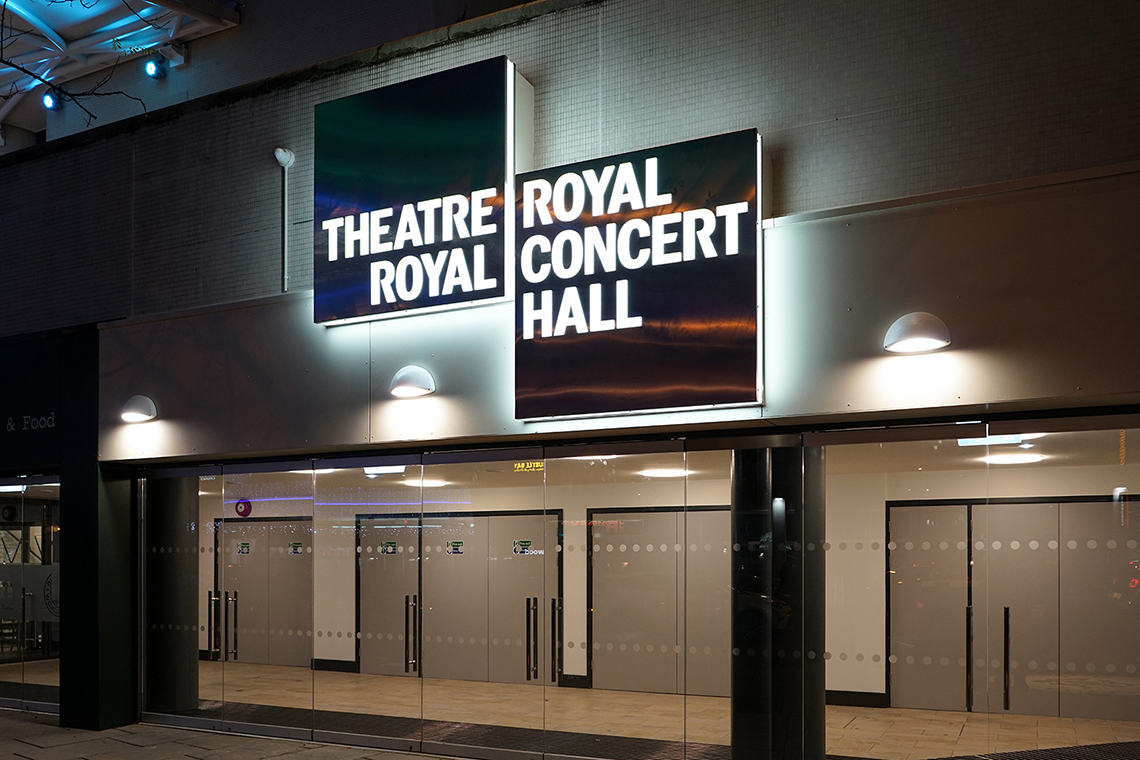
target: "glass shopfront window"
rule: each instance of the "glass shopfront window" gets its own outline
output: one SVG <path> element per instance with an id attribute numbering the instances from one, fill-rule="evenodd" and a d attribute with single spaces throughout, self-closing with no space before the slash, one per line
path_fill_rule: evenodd
<path id="1" fill-rule="evenodd" d="M 834 703 L 829 712 L 828 753 L 866 758 L 929 758 L 1140 740 L 1140 653 L 1134 634 L 1140 624 L 1140 532 L 1134 499 L 1140 484 L 1140 456 L 1130 456 L 1129 443 L 1140 442 L 1140 431 L 1117 429 L 1043 434 L 1029 427 L 1019 433 L 975 433 L 920 441 L 827 446 L 828 688 Z"/>
<path id="2" fill-rule="evenodd" d="M 56 711 L 59 700 L 60 601 L 59 568 L 59 484 L 48 478 L 18 478 L 0 481 L 0 706 Z"/>
<path id="3" fill-rule="evenodd" d="M 934 429 L 926 440 L 833 442 L 822 448 L 684 450 L 680 444 L 578 447 L 286 463 L 155 473 L 145 483 L 147 715 L 169 722 L 465 757 L 731 757 L 734 744 L 776 746 L 774 758 L 827 753 L 880 760 L 1140 740 L 1140 679 L 1134 633 L 1140 623 L 1140 535 L 1133 496 L 1140 491 L 1140 470 L 1127 451 L 1140 430 L 993 434 L 981 424 Z M 809 663 L 825 663 L 827 728 L 814 728 L 803 716 L 818 711 Z M 812 504 L 826 502 L 826 529 L 812 527 Z M 807 621 L 821 605 L 827 614 L 826 636 Z"/>

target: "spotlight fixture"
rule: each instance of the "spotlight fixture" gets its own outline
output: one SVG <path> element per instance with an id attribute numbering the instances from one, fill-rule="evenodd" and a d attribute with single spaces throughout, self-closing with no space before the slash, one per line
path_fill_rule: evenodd
<path id="1" fill-rule="evenodd" d="M 149 77 L 155 79 L 160 79 L 164 78 L 166 74 L 165 59 L 160 56 L 147 59 L 144 64 L 144 73 Z"/>
<path id="2" fill-rule="evenodd" d="M 47 110 L 56 111 L 61 109 L 63 100 L 60 94 L 55 89 L 49 89 L 43 94 L 42 101 L 43 105 Z"/>
<path id="3" fill-rule="evenodd" d="M 408 365 L 395 372 L 390 387 L 391 395 L 398 398 L 412 398 L 430 395 L 436 392 L 436 384 L 432 375 L 424 368 L 417 365 Z"/>
<path id="4" fill-rule="evenodd" d="M 952 341 L 946 324 L 938 317 L 926 312 L 913 312 L 898 318 L 889 328 L 884 338 L 883 348 L 889 352 L 909 354 L 933 351 L 948 346 Z"/>
<path id="5" fill-rule="evenodd" d="M 131 423 L 145 422 L 153 420 L 157 417 L 157 410 L 154 401 L 145 395 L 134 395 L 128 399 L 121 411 L 121 418 L 124 422 Z"/>

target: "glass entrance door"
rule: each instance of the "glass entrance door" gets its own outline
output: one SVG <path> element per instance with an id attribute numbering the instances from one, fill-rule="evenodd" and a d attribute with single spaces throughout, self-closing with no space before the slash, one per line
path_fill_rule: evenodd
<path id="1" fill-rule="evenodd" d="M 314 698 L 314 739 L 411 751 L 420 750 L 422 737 L 422 687 L 419 636 L 422 609 L 420 581 L 422 469 L 418 457 L 378 459 L 317 470 L 314 518 L 314 617 L 317 630 L 313 656 Z"/>
<path id="2" fill-rule="evenodd" d="M 59 632 L 60 593 L 58 569 L 59 484 L 21 477 L 20 481 L 0 485 L 0 702 L 6 707 L 52 709 L 59 703 Z"/>
<path id="3" fill-rule="evenodd" d="M 499 750 L 537 758 L 543 753 L 544 687 L 557 677 L 557 663 L 551 659 L 551 625 L 558 617 L 560 550 L 558 519 L 545 511 L 543 460 L 524 456 L 520 458 L 428 463 L 423 467 L 423 499 L 420 643 L 424 714 L 424 751 L 451 755 Z"/>
<path id="4" fill-rule="evenodd" d="M 304 739 L 310 738 L 313 725 L 313 504 L 314 474 L 310 469 L 251 473 L 223 473 L 222 516 L 216 520 L 214 619 L 216 654 L 221 663 L 222 718 L 226 727 Z"/>

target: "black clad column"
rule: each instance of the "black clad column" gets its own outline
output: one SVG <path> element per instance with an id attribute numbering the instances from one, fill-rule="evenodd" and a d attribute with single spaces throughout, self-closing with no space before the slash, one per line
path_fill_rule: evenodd
<path id="1" fill-rule="evenodd" d="M 137 721 L 137 695 L 135 575 L 136 519 L 129 479 L 108 477 L 98 462 L 98 331 L 92 327 L 64 335 L 61 340 L 61 365 L 66 373 L 61 395 L 60 534 L 61 575 L 60 636 L 60 724 L 69 727 L 101 730 Z"/>
<path id="2" fill-rule="evenodd" d="M 823 760 L 825 752 L 824 616 L 824 492 L 823 449 L 783 448 L 734 450 L 732 472 L 733 570 L 732 760 Z"/>

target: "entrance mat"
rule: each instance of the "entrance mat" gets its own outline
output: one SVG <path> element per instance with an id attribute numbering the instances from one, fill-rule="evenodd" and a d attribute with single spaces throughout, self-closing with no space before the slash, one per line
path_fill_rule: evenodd
<path id="1" fill-rule="evenodd" d="M 557 731 L 550 731 L 466 723 L 415 719 L 390 716 L 272 706 L 232 702 L 202 701 L 198 710 L 177 713 L 181 715 L 205 717 L 235 722 L 271 726 L 284 726 L 392 738 L 420 740 L 431 742 L 593 758 L 621 758 L 625 760 L 732 760 L 729 746 Z"/>
<path id="2" fill-rule="evenodd" d="M 1047 749 L 1029 750 L 1012 752 L 992 753 L 970 756 L 960 756 L 941 758 L 937 760 L 1136 760 L 1140 759 L 1140 742 L 1125 742 Z M 861 758 L 853 758 L 845 756 L 827 755 L 828 760 L 866 760 Z"/>

